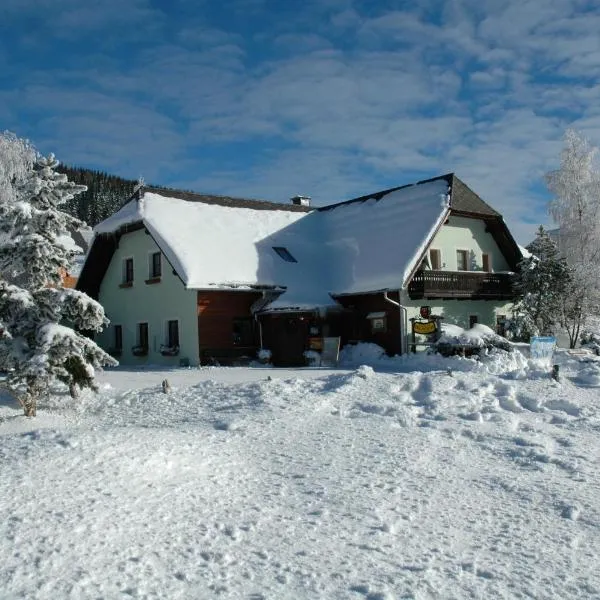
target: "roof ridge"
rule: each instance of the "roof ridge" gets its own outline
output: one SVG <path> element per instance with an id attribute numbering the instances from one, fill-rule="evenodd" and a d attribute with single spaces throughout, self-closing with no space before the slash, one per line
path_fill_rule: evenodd
<path id="1" fill-rule="evenodd" d="M 393 192 L 403 189 L 444 179 L 447 181 L 449 186 L 451 185 L 451 179 L 454 175 L 454 172 L 445 174 L 403 185 L 372 193 L 351 199 L 316 208 L 319 211 L 326 211 L 337 207 L 354 203 L 363 202 L 372 199 L 379 201 L 385 196 Z"/>
<path id="2" fill-rule="evenodd" d="M 265 200 L 233 197 L 231 196 L 215 194 L 205 194 L 197 192 L 187 191 L 170 188 L 164 188 L 148 186 L 144 186 L 142 193 L 153 193 L 168 198 L 173 198 L 190 202 L 197 202 L 234 208 L 244 208 L 256 210 L 277 210 L 293 212 L 310 212 L 315 208 L 299 205 L 273 202 Z"/>

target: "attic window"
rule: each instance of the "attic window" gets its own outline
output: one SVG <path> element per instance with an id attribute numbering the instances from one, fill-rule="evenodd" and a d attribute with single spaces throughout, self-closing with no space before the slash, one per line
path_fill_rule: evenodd
<path id="1" fill-rule="evenodd" d="M 283 260 L 287 262 L 291 262 L 295 263 L 298 262 L 293 255 L 289 252 L 287 248 L 283 247 L 273 247 L 273 249 Z"/>

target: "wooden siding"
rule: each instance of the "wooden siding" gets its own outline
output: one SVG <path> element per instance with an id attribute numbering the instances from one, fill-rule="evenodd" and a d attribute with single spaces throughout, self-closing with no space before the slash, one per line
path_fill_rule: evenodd
<path id="1" fill-rule="evenodd" d="M 400 327 L 400 311 L 398 307 L 386 301 L 382 293 L 376 293 L 337 297 L 336 300 L 347 309 L 344 314 L 341 341 L 342 346 L 349 343 L 364 342 L 374 343 L 384 348 L 387 353 L 392 355 L 401 353 Z M 372 331 L 371 320 L 367 318 L 368 313 L 386 312 L 386 331 Z M 398 301 L 398 293 L 392 292 L 388 294 L 391 299 Z"/>
<path id="2" fill-rule="evenodd" d="M 315 311 L 290 313 L 268 313 L 260 316 L 263 336 L 263 347 L 271 351 L 273 365 L 279 367 L 291 367 L 302 366 L 306 364 L 304 352 L 310 349 L 310 339 L 341 336 L 344 314 L 338 310 L 329 312 L 323 318 Z"/>
<path id="3" fill-rule="evenodd" d="M 210 362 L 211 356 L 223 364 L 244 355 L 250 355 L 255 356 L 259 343 L 257 331 L 250 345 L 241 346 L 234 343 L 233 327 L 234 319 L 239 318 L 252 318 L 251 305 L 262 296 L 259 292 L 199 291 L 197 300 L 198 322 L 198 329 L 200 356 L 201 362 Z"/>
<path id="4" fill-rule="evenodd" d="M 263 347 L 269 349 L 272 354 L 272 363 L 278 367 L 286 367 L 303 366 L 305 362 L 303 354 L 308 347 L 309 330 L 312 313 L 273 313 L 261 316 L 261 320 L 263 339 Z"/>

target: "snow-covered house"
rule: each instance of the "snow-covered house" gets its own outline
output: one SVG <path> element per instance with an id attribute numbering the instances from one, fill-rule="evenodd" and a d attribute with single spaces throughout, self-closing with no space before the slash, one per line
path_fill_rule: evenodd
<path id="1" fill-rule="evenodd" d="M 511 277 L 522 254 L 500 215 L 453 174 L 393 189 L 314 209 L 304 203 L 280 204 L 149 188 L 141 189 L 120 210 L 95 228 L 96 233 L 77 286 L 101 302 L 112 323 L 97 341 L 127 364 L 149 363 L 190 364 L 231 361 L 234 357 L 255 356 L 257 348 L 269 348 L 277 365 L 302 364 L 304 350 L 318 347 L 323 337 L 340 336 L 343 343 L 372 340 L 391 353 L 407 352 L 415 342 L 428 342 L 439 322 L 434 316 L 465 327 L 477 322 L 496 327 L 509 312 L 511 297 Z"/>

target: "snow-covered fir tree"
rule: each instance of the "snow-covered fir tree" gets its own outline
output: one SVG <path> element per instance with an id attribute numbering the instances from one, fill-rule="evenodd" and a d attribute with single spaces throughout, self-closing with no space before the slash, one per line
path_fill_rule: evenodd
<path id="1" fill-rule="evenodd" d="M 69 232 L 83 225 L 80 221 L 61 210 L 61 206 L 85 188 L 67 180 L 67 176 L 56 171 L 58 163 L 54 156 L 40 157 L 30 145 L 11 134 L 0 134 L 0 370 L 7 372 L 7 382 L 22 404 L 26 415 L 35 415 L 37 401 L 55 379 L 68 385 L 73 395 L 79 387 L 94 387 L 94 369 L 117 364 L 115 360 L 79 331 L 100 331 L 108 322 L 100 305 L 82 292 L 61 287 L 62 279 L 78 249 Z"/>
<path id="2" fill-rule="evenodd" d="M 526 247 L 530 255 L 522 259 L 519 265 L 519 271 L 515 284 L 515 288 L 520 299 L 515 306 L 516 321 L 523 337 L 527 337 L 531 335 L 548 334 L 553 332 L 557 324 L 562 324 L 564 319 L 564 305 L 565 297 L 569 295 L 573 283 L 570 269 L 564 258 L 560 256 L 556 243 L 550 238 L 541 225 L 535 240 Z"/>

